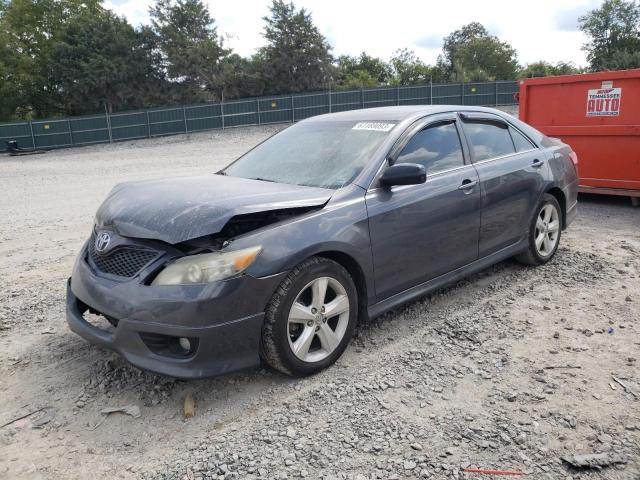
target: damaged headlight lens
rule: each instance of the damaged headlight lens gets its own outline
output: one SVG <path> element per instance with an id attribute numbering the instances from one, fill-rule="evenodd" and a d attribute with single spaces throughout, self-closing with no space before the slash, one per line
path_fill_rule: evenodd
<path id="1" fill-rule="evenodd" d="M 236 251 L 209 253 L 183 257 L 172 262 L 163 269 L 153 281 L 151 285 L 175 285 L 207 283 L 232 277 L 242 272 L 252 264 L 261 250 L 260 246 Z"/>

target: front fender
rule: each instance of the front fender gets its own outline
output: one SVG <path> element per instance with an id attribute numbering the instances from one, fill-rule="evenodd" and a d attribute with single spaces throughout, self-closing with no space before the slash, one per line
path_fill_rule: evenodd
<path id="1" fill-rule="evenodd" d="M 356 186 L 351 186 L 337 193 L 323 209 L 273 225 L 268 228 L 246 234 L 233 240 L 231 245 L 234 250 L 257 245 L 263 246 L 260 255 L 246 272 L 257 277 L 263 277 L 290 270 L 309 257 L 326 252 L 338 252 L 352 258 L 359 266 L 364 276 L 368 292 L 374 293 L 372 256 L 367 213 L 364 198 L 364 190 Z"/>

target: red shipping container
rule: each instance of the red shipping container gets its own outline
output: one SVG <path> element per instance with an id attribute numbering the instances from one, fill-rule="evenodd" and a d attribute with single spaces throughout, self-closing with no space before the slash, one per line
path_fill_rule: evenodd
<path id="1" fill-rule="evenodd" d="M 520 80 L 519 107 L 519 118 L 550 137 L 556 137 L 569 144 L 577 154 L 580 183 L 579 191 L 640 197 L 640 69 L 526 79 Z"/>

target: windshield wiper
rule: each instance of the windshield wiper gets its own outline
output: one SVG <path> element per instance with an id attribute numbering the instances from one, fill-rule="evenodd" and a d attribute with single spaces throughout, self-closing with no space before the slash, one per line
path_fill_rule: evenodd
<path id="1" fill-rule="evenodd" d="M 251 178 L 249 179 L 255 180 L 269 182 L 274 183 L 278 183 L 277 181 L 263 178 L 259 177 L 255 178 Z"/>

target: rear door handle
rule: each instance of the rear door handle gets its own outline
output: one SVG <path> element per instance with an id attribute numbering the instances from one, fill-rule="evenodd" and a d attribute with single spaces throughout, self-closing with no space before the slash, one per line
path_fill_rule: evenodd
<path id="1" fill-rule="evenodd" d="M 534 159 L 532 164 L 531 166 L 535 168 L 540 168 L 544 163 L 545 162 L 538 159 Z"/>
<path id="2" fill-rule="evenodd" d="M 465 179 L 462 184 L 458 187 L 458 190 L 467 190 L 472 188 L 476 186 L 478 182 L 474 180 Z"/>

